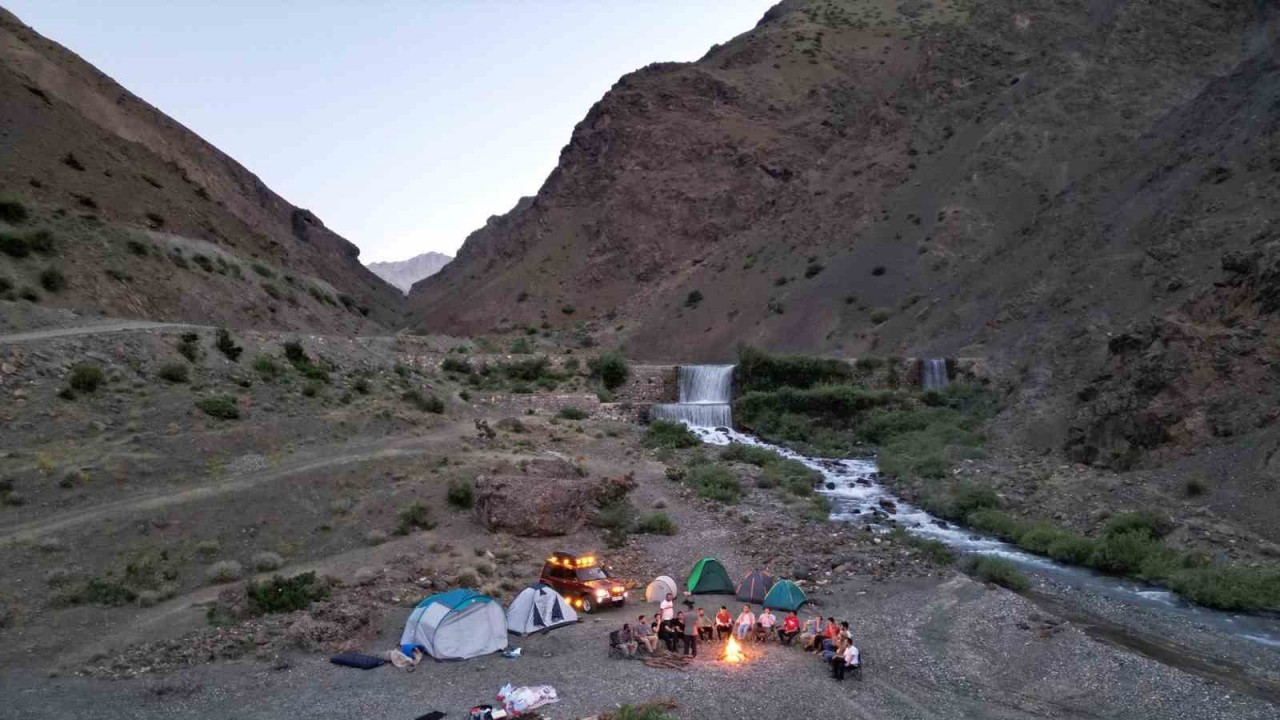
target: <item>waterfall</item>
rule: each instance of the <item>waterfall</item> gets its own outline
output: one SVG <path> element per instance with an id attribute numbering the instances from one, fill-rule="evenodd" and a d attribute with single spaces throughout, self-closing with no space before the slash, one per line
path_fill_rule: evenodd
<path id="1" fill-rule="evenodd" d="M 694 427 L 732 427 L 732 421 L 730 408 L 733 365 L 681 365 L 679 369 L 679 402 L 672 404 L 654 404 L 651 409 L 651 418 L 679 421 Z"/>
<path id="2" fill-rule="evenodd" d="M 923 388 L 927 390 L 940 390 L 948 386 L 948 378 L 946 360 L 941 358 L 921 359 L 921 379 Z"/>

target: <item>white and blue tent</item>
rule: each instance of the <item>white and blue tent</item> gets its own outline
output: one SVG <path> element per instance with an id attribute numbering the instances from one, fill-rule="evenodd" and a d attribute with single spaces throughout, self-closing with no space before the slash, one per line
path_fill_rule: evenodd
<path id="1" fill-rule="evenodd" d="M 423 599 L 408 617 L 400 644 L 402 653 L 412 656 L 414 648 L 422 648 L 425 653 L 438 660 L 466 659 L 503 650 L 507 645 L 506 621 L 500 604 L 489 597 L 470 589 L 455 589 Z"/>
<path id="2" fill-rule="evenodd" d="M 518 635 L 525 635 L 537 632 L 544 632 L 559 626 L 578 622 L 578 615 L 570 605 L 556 590 L 542 583 L 534 583 L 523 590 L 513 599 L 506 612 L 506 627 L 509 632 Z"/>

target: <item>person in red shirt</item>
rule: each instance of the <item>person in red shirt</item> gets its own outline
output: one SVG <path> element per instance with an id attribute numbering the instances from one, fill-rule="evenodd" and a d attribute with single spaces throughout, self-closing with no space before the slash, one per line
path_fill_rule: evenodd
<path id="1" fill-rule="evenodd" d="M 731 634 L 732 621 L 732 617 L 726 606 L 722 606 L 715 616 L 715 623 L 717 640 L 722 640 L 727 636 Z"/>
<path id="2" fill-rule="evenodd" d="M 800 630 L 800 622 L 795 612 L 793 611 L 787 614 L 784 619 L 780 630 L 778 634 L 783 645 L 790 645 Z"/>
<path id="3" fill-rule="evenodd" d="M 824 637 L 834 642 L 840 634 L 840 629 L 834 618 L 835 617 L 828 617 L 824 632 Z"/>

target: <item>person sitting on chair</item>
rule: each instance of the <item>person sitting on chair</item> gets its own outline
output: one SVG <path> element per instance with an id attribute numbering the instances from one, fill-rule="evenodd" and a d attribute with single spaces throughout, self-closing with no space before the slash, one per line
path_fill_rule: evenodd
<path id="1" fill-rule="evenodd" d="M 813 615 L 803 625 L 800 636 L 801 645 L 805 651 L 813 651 L 819 648 L 822 635 L 822 619 L 820 615 Z"/>
<path id="2" fill-rule="evenodd" d="M 787 614 L 778 633 L 779 639 L 783 645 L 790 646 L 800 629 L 800 625 L 796 613 L 793 611 Z"/>
<path id="3" fill-rule="evenodd" d="M 713 632 L 713 626 L 711 618 L 707 616 L 703 608 L 698 608 L 696 612 L 695 624 L 699 641 L 711 641 Z"/>
<path id="4" fill-rule="evenodd" d="M 861 680 L 860 657 L 860 651 L 852 642 L 848 642 L 844 651 L 843 658 L 845 667 L 853 671 L 855 679 Z"/>
<path id="5" fill-rule="evenodd" d="M 630 623 L 624 623 L 623 627 L 618 637 L 619 639 L 618 646 L 622 649 L 627 657 L 633 657 L 636 649 L 636 644 Z"/>
<path id="6" fill-rule="evenodd" d="M 716 634 L 718 640 L 723 640 L 732 633 L 732 617 L 726 606 L 721 606 L 715 617 Z"/>
<path id="7" fill-rule="evenodd" d="M 677 616 L 670 620 L 663 623 L 666 629 L 666 635 L 665 642 L 667 649 L 671 652 L 677 652 L 678 645 L 682 638 L 684 630 L 683 614 L 681 611 Z"/>
<path id="8" fill-rule="evenodd" d="M 841 636 L 837 641 L 830 661 L 832 670 L 832 677 L 838 681 L 843 681 L 845 672 L 845 652 L 847 647 L 844 639 Z"/>
<path id="9" fill-rule="evenodd" d="M 637 648 L 643 647 L 648 653 L 652 654 L 657 648 L 658 639 L 654 635 L 651 626 L 646 620 L 644 615 L 640 615 L 637 623 L 633 629 L 633 635 L 637 643 Z"/>
<path id="10" fill-rule="evenodd" d="M 759 624 L 762 628 L 764 632 L 764 641 L 772 638 L 777 621 L 776 617 L 769 608 L 765 607 L 762 611 L 758 619 Z"/>
<path id="11" fill-rule="evenodd" d="M 739 640 L 746 640 L 748 634 L 752 632 L 757 623 L 755 615 L 752 613 L 749 605 L 744 605 L 742 611 L 736 619 L 736 635 Z"/>

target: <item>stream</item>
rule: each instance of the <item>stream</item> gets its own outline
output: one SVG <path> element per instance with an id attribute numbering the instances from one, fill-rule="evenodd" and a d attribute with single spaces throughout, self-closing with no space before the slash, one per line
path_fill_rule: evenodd
<path id="1" fill-rule="evenodd" d="M 821 472 L 824 481 L 818 490 L 832 502 L 832 522 L 866 523 L 873 531 L 888 532 L 894 525 L 918 536 L 941 542 L 958 553 L 999 556 L 1017 565 L 1024 573 L 1039 578 L 1078 598 L 1102 598 L 1119 604 L 1123 611 L 1180 621 L 1265 648 L 1280 649 L 1280 620 L 1266 615 L 1220 611 L 1197 606 L 1162 588 L 1098 573 L 1088 569 L 1060 564 L 1048 558 L 1030 553 L 1005 542 L 944 521 L 896 497 L 878 482 L 878 467 L 874 459 L 830 459 L 809 457 L 731 428 L 731 365 L 680 366 L 680 403 L 653 406 L 653 417 L 684 421 L 706 444 L 721 445 L 740 443 L 767 448 Z M 1107 626 L 1109 639 L 1140 651 L 1151 641 L 1135 636 L 1130 643 L 1121 642 L 1113 624 L 1099 620 L 1098 627 Z M 1060 606 L 1061 599 L 1042 599 L 1041 605 L 1051 602 Z M 936 387 L 936 374 L 929 379 Z"/>

